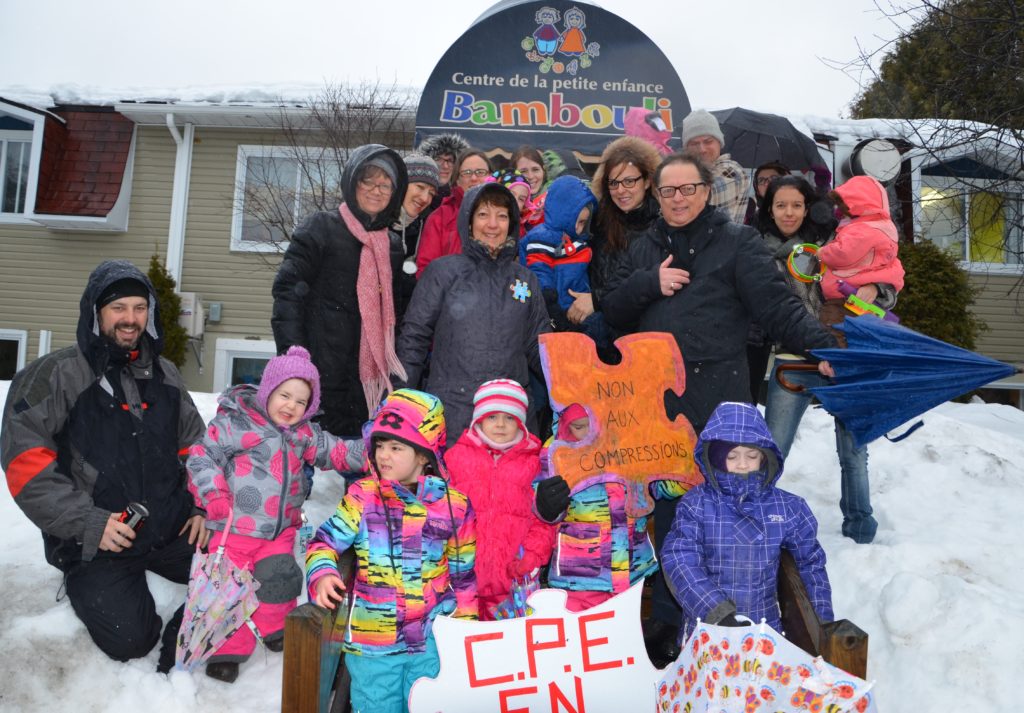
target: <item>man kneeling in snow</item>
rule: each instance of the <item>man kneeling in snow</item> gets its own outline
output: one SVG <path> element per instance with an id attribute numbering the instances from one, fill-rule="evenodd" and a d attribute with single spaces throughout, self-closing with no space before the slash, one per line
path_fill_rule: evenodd
<path id="1" fill-rule="evenodd" d="M 106 261 L 93 270 L 81 301 L 76 345 L 42 357 L 14 376 L 4 410 L 0 457 L 14 501 L 42 531 L 47 562 L 62 570 L 69 602 L 99 648 L 117 661 L 145 656 L 160 639 L 161 623 L 144 577 L 147 569 L 177 583 L 186 583 L 196 540 L 204 545 L 209 534 L 185 487 L 181 460 L 189 445 L 200 438 L 205 427 L 174 365 L 160 357 L 162 336 L 154 291 L 147 277 L 127 261 Z M 164 671 L 173 665 L 174 646 L 181 610 L 165 629 Z M 148 518 L 134 528 L 120 519 L 130 503 Z"/>

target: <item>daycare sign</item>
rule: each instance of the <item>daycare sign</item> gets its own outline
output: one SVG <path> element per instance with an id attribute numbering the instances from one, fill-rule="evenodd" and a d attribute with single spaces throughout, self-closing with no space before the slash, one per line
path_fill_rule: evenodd
<path id="1" fill-rule="evenodd" d="M 536 2 L 503 2 L 486 12 L 451 46 L 435 67 L 422 95 L 417 115 L 417 142 L 430 135 L 449 132 L 461 133 L 475 148 L 513 150 L 525 142 L 547 149 L 572 149 L 589 154 L 600 154 L 608 142 L 623 135 L 626 111 L 636 106 L 657 112 L 671 131 L 691 109 L 678 74 L 658 47 L 637 28 L 613 14 L 588 3 Z"/>
<path id="2" fill-rule="evenodd" d="M 594 608 L 576 613 L 565 610 L 565 591 L 541 589 L 528 599 L 535 612 L 527 617 L 494 622 L 469 621 L 440 616 L 433 626 L 440 662 L 440 672 L 436 679 L 421 678 L 411 687 L 409 713 L 595 713 L 602 711 L 652 711 L 656 704 L 656 687 L 661 674 L 647 659 L 640 623 L 642 583 Z"/>

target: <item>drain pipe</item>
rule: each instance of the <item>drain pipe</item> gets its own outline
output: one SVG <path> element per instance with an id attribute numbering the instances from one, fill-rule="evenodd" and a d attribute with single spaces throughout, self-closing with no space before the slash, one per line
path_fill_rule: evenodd
<path id="1" fill-rule="evenodd" d="M 194 126 L 191 122 L 184 125 L 184 137 L 179 131 L 174 121 L 174 113 L 166 113 L 166 124 L 176 144 L 176 154 L 171 203 L 166 263 L 166 267 L 175 282 L 180 293 L 187 213 L 194 133 Z"/>

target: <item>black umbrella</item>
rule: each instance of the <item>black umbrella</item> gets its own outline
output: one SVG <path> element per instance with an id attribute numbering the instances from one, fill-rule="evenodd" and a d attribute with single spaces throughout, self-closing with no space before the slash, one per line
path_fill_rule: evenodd
<path id="1" fill-rule="evenodd" d="M 776 161 L 793 170 L 805 171 L 824 164 L 814 140 L 797 130 L 787 118 L 772 114 L 758 112 L 738 107 L 710 112 L 717 118 L 725 139 L 725 151 L 744 168 L 755 168 L 765 163 Z"/>

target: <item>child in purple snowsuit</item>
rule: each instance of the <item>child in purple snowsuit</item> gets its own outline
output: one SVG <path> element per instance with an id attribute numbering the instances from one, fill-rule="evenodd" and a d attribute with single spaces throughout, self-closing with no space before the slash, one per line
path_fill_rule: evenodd
<path id="1" fill-rule="evenodd" d="M 661 566 L 683 610 L 681 640 L 686 641 L 698 618 L 710 624 L 738 626 L 737 614 L 758 622 L 763 618 L 776 630 L 782 630 L 776 592 L 781 551 L 791 551 L 815 611 L 823 621 L 833 621 L 831 590 L 825 566 L 826 556 L 816 537 L 817 523 L 805 500 L 775 486 L 782 473 L 784 459 L 757 408 L 747 403 L 723 402 L 715 409 L 695 448 L 694 457 L 705 478 L 705 483 L 689 491 L 678 503 L 674 521 L 661 551 Z"/>
<path id="2" fill-rule="evenodd" d="M 252 572 L 260 585 L 257 594 L 259 604 L 251 619 L 270 650 L 282 651 L 285 616 L 294 608 L 302 588 L 303 574 L 294 557 L 295 540 L 309 486 L 302 464 L 343 472 L 362 469 L 365 446 L 361 440 L 342 441 L 309 420 L 318 410 L 320 399 L 320 375 L 305 349 L 294 345 L 285 354 L 269 360 L 258 387 L 246 384 L 230 387 L 220 396 L 217 416 L 212 419 L 202 440 L 191 447 L 187 464 L 189 489 L 197 505 L 207 511 L 207 527 L 215 531 L 208 545 L 212 552 L 224 541 L 226 554 L 236 566 Z M 248 659 L 256 645 L 256 637 L 247 626 L 240 627 L 208 660 L 206 674 L 230 683 L 238 676 L 238 664 Z M 229 514 L 233 514 L 230 531 L 225 530 Z"/>

